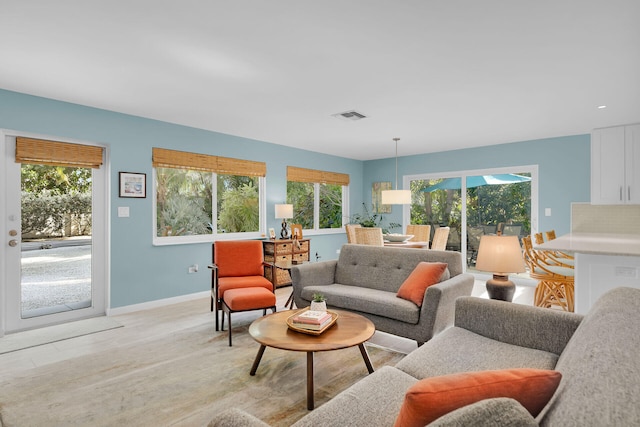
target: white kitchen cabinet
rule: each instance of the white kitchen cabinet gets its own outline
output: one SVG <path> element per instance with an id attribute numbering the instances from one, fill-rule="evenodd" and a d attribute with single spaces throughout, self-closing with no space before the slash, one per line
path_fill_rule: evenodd
<path id="1" fill-rule="evenodd" d="M 591 204 L 640 204 L 640 124 L 595 129 L 592 133 L 591 138 Z"/>

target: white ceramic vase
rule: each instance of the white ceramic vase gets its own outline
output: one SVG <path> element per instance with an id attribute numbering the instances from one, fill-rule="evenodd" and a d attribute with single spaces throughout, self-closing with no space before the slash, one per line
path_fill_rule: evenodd
<path id="1" fill-rule="evenodd" d="M 310 305 L 310 310 L 313 311 L 321 311 L 325 312 L 327 311 L 326 302 L 327 301 L 317 302 L 312 301 Z"/>

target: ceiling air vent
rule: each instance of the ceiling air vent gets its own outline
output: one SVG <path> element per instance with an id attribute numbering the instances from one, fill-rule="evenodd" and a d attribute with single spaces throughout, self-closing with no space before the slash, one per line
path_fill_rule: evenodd
<path id="1" fill-rule="evenodd" d="M 365 115 L 354 110 L 350 110 L 350 111 L 343 112 L 341 113 L 333 114 L 333 117 L 336 117 L 341 119 L 354 121 L 362 119 L 367 118 Z"/>

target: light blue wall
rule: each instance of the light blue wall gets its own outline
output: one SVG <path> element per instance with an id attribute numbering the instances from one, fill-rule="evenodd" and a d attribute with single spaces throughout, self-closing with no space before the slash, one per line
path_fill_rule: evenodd
<path id="1" fill-rule="evenodd" d="M 402 176 L 406 175 L 497 168 L 511 166 L 538 165 L 539 187 L 539 210 L 538 214 L 540 231 L 555 229 L 557 235 L 567 234 L 570 230 L 571 202 L 590 202 L 590 135 L 570 136 L 489 146 L 476 148 L 402 157 L 398 158 L 399 189 L 402 185 Z M 365 162 L 363 182 L 364 186 L 364 200 L 370 203 L 372 182 L 387 181 L 395 182 L 395 167 L 394 158 Z M 394 206 L 391 214 L 387 215 L 385 221 L 390 222 L 402 222 L 402 208 Z M 544 217 L 544 208 L 551 208 L 552 216 Z"/>
<path id="2" fill-rule="evenodd" d="M 286 193 L 286 165 L 346 173 L 350 175 L 350 212 L 360 211 L 362 201 L 371 204 L 371 183 L 378 181 L 395 181 L 395 159 L 362 162 L 219 133 L 186 127 L 13 92 L 0 90 L 0 128 L 104 144 L 110 148 L 111 218 L 111 308 L 204 291 L 209 288 L 210 243 L 155 247 L 151 245 L 152 187 L 149 178 L 146 199 L 119 199 L 118 194 L 118 171 L 152 173 L 151 148 L 158 147 L 263 161 L 267 163 L 267 205 L 268 227 L 279 228 L 279 220 L 273 218 L 274 204 L 284 201 Z M 569 231 L 570 203 L 589 201 L 589 135 L 580 135 L 399 158 L 399 176 L 425 173 L 538 164 L 540 180 L 540 209 L 551 207 L 554 215 L 548 219 L 540 214 L 540 230 L 554 229 L 560 235 Z M 346 240 L 344 234 L 312 236 L 311 251 L 312 259 L 316 252 L 325 260 L 336 259 L 336 251 Z M 130 218 L 117 218 L 118 206 L 130 206 Z M 401 222 L 401 211 L 395 206 L 387 220 Z M 187 267 L 195 262 L 201 266 L 198 274 L 187 274 Z"/>
<path id="3" fill-rule="evenodd" d="M 152 246 L 152 182 L 151 147 L 158 147 L 267 162 L 267 205 L 268 227 L 280 228 L 280 221 L 273 217 L 274 204 L 283 202 L 286 197 L 286 165 L 348 173 L 351 180 L 351 205 L 355 208 L 362 203 L 362 162 L 209 131 L 186 127 L 48 99 L 0 90 L 0 128 L 103 144 L 110 148 L 111 220 L 111 308 L 204 291 L 210 287 L 210 274 L 206 267 L 211 261 L 211 244 L 195 244 L 168 246 Z M 122 199 L 118 197 L 118 171 L 147 173 L 147 199 Z M 346 242 L 345 234 L 311 236 L 311 255 L 314 260 L 316 252 L 325 260 L 336 258 L 336 249 Z M 119 206 L 130 206 L 130 218 L 119 218 L 116 213 Z M 200 271 L 195 274 L 187 274 L 187 267 L 193 263 L 200 265 Z"/>

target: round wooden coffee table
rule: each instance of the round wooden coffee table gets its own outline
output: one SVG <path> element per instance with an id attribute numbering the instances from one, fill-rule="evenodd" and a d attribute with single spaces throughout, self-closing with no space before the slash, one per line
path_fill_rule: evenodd
<path id="1" fill-rule="evenodd" d="M 372 337 L 375 331 L 375 327 L 371 321 L 363 316 L 346 311 L 330 309 L 339 316 L 335 324 L 319 335 L 311 335 L 294 331 L 287 326 L 286 319 L 299 310 L 287 310 L 268 315 L 255 320 L 250 326 L 249 333 L 257 342 L 261 344 L 249 375 L 255 375 L 266 347 L 270 347 L 292 351 L 307 352 L 307 408 L 310 410 L 314 409 L 314 373 L 313 364 L 314 352 L 337 350 L 355 346 L 359 347 L 363 359 L 369 373 L 375 372 L 363 343 Z"/>

